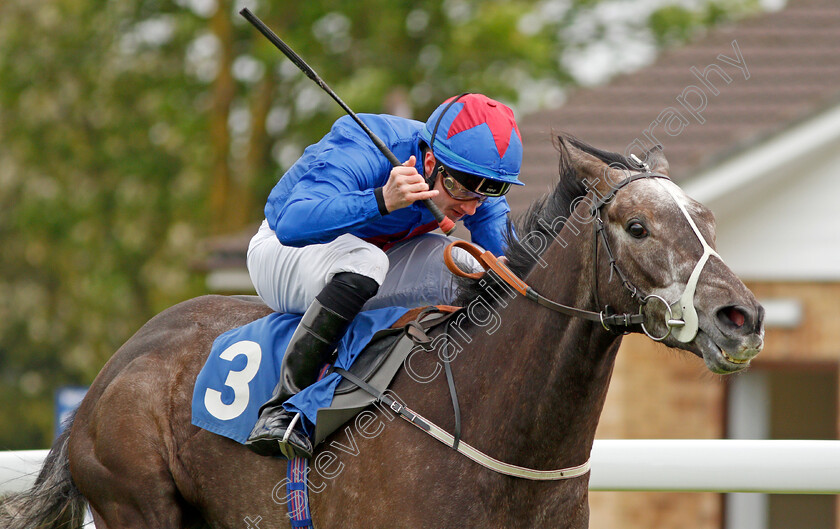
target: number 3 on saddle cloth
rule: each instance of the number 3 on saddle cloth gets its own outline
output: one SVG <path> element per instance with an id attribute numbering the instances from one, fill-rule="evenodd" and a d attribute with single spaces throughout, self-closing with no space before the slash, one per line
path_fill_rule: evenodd
<path id="1" fill-rule="evenodd" d="M 301 317 L 297 314 L 273 313 L 265 317 L 225 333 L 216 338 L 207 361 L 196 379 L 192 402 L 192 423 L 199 427 L 242 443 L 246 440 L 258 418 L 260 406 L 269 399 L 279 377 L 282 357 Z M 401 365 L 416 344 L 406 334 L 404 329 L 390 329 L 409 309 L 400 307 L 390 307 L 361 312 L 353 321 L 339 344 L 335 367 L 347 369 L 381 391 L 385 391 Z M 338 373 L 330 373 L 291 398 L 283 405 L 287 410 L 302 413 L 304 428 L 316 446 L 330 434 L 374 401 L 374 397 L 342 378 Z M 436 311 L 425 317 L 444 320 L 448 319 Z"/>

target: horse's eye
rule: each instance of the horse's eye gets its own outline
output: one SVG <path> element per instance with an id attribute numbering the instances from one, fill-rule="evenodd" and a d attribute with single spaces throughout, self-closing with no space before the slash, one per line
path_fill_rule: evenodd
<path id="1" fill-rule="evenodd" d="M 628 225 L 626 229 L 629 234 L 633 237 L 639 239 L 645 238 L 649 235 L 648 231 L 642 223 L 638 221 L 633 221 Z"/>

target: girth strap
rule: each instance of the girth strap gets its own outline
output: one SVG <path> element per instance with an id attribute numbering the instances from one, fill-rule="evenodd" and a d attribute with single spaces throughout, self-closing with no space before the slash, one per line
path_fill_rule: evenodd
<path id="1" fill-rule="evenodd" d="M 430 306 L 421 311 L 414 320 L 407 323 L 405 327 L 406 332 L 412 341 L 426 350 L 431 349 L 432 338 L 428 336 L 427 331 L 442 324 L 449 325 L 453 316 L 457 311 L 445 313 L 437 306 Z M 461 418 L 459 402 L 450 360 L 444 358 L 444 368 L 453 407 L 454 417 L 454 441 L 452 447 L 457 450 L 461 435 Z M 424 319 L 428 314 L 444 313 L 442 317 L 434 320 Z"/>
<path id="2" fill-rule="evenodd" d="M 454 434 L 452 446 L 453 449 L 457 450 L 460 442 L 461 432 L 461 417 L 459 404 L 453 375 L 451 367 L 451 361 L 447 359 L 448 360 L 444 360 L 444 368 L 448 384 L 453 407 L 455 424 L 454 425 Z"/>

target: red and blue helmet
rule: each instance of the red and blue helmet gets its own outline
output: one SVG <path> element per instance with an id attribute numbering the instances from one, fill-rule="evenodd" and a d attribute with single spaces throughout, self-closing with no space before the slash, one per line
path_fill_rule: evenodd
<path id="1" fill-rule="evenodd" d="M 523 185 L 518 179 L 521 167 L 523 147 L 520 133 L 511 108 L 482 94 L 464 94 L 449 99 L 439 106 L 431 115 L 420 133 L 421 137 L 429 146 L 436 159 L 455 174 L 464 173 L 504 184 L 505 189 L 511 185 Z"/>

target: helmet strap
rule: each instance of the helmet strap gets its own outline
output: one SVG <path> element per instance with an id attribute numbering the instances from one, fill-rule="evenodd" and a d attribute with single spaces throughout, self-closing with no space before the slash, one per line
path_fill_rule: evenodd
<path id="1" fill-rule="evenodd" d="M 423 158 L 421 165 L 423 168 L 423 175 L 424 179 L 428 186 L 430 190 L 434 188 L 435 180 L 439 163 L 435 159 L 435 165 L 430 174 L 428 175 L 425 174 L 425 163 L 426 153 L 431 151 L 430 147 L 426 146 L 428 147 L 421 149 L 421 151 Z"/>
<path id="2" fill-rule="evenodd" d="M 431 134 L 431 139 L 429 147 L 430 152 L 434 155 L 434 144 L 437 132 L 438 129 L 443 118 L 452 106 L 463 97 L 469 94 L 468 91 L 457 96 L 450 101 L 440 114 L 437 119 Z M 435 155 L 435 165 L 430 175 L 425 178 L 429 189 L 433 189 L 440 164 Z M 425 158 L 424 160 L 423 166 L 425 169 Z"/>
<path id="3" fill-rule="evenodd" d="M 463 97 L 469 94 L 469 92 L 460 94 L 456 97 L 446 106 L 437 119 L 431 135 L 431 142 L 429 147 L 434 155 L 434 148 L 433 148 L 436 136 L 437 131 L 442 120 L 451 107 Z"/>

